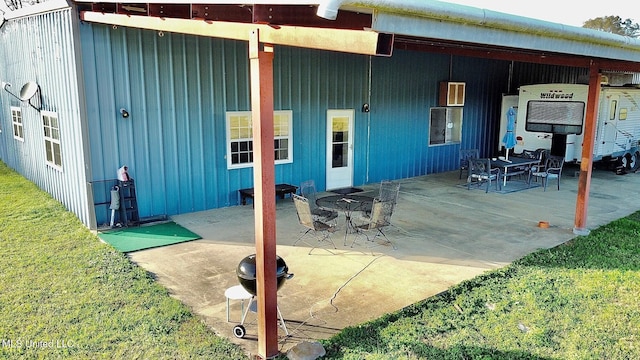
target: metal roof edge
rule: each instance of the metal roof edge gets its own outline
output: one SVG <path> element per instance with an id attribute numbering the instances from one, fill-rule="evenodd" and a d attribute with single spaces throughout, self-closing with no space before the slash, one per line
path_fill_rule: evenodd
<path id="1" fill-rule="evenodd" d="M 640 39 L 584 28 L 556 23 L 484 9 L 438 1 L 410 0 L 380 0 L 356 1 L 346 0 L 341 5 L 355 5 L 372 7 L 379 14 L 389 13 L 404 16 L 430 19 L 483 28 L 494 29 L 540 36 L 576 41 L 596 45 L 601 45 L 628 48 L 640 52 Z M 374 29 L 381 31 L 389 31 L 385 29 Z M 395 31 L 399 31 L 398 26 Z"/>
<path id="2" fill-rule="evenodd" d="M 479 29 L 477 26 L 452 23 L 444 23 L 435 19 L 419 18 L 409 18 L 393 14 L 380 14 L 373 30 L 387 32 L 396 34 L 396 40 L 400 34 L 418 38 L 428 35 L 428 39 L 467 44 L 480 44 L 493 46 L 501 48 L 520 49 L 548 53 L 565 54 L 615 60 L 620 60 L 636 62 L 640 62 L 640 48 L 615 46 L 604 44 L 588 44 L 584 41 L 566 38 L 551 38 L 524 32 L 520 33 L 500 29 L 490 28 Z"/>

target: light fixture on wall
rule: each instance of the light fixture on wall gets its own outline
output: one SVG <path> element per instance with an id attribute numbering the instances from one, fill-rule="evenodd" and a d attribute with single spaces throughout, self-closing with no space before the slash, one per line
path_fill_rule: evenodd
<path id="1" fill-rule="evenodd" d="M 362 107 L 362 112 L 368 113 L 369 111 L 370 113 L 370 107 L 368 103 L 364 103 Z"/>
<path id="2" fill-rule="evenodd" d="M 122 108 L 121 107 L 120 112 L 121 116 L 124 118 L 128 118 L 130 114 L 129 113 L 126 109 Z"/>
<path id="3" fill-rule="evenodd" d="M 30 106 L 37 110 L 41 110 L 42 106 L 42 100 L 40 92 L 40 87 L 36 82 L 32 81 L 27 82 L 21 89 L 19 96 L 11 92 L 10 89 L 12 85 L 10 83 L 2 81 L 1 85 L 4 90 L 17 99 L 23 102 L 27 102 Z"/>

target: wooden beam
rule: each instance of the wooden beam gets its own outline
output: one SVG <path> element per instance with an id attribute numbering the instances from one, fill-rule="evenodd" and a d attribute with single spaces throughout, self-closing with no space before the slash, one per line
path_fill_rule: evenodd
<path id="1" fill-rule="evenodd" d="M 600 61 L 600 70 L 605 71 L 615 71 L 636 72 L 640 72 L 640 60 L 637 62 L 630 62 L 616 61 L 608 60 L 606 61 Z"/>
<path id="2" fill-rule="evenodd" d="M 446 54 L 451 55 L 464 56 L 497 60 L 513 61 L 584 68 L 590 68 L 592 61 L 598 61 L 601 70 L 640 72 L 640 62 L 602 59 L 585 56 L 544 52 L 538 52 L 527 49 L 505 48 L 487 45 L 446 41 L 439 39 L 420 38 L 403 36 L 395 36 L 394 47 L 398 49 Z"/>
<path id="3" fill-rule="evenodd" d="M 261 41 L 270 44 L 335 51 L 357 54 L 391 56 L 393 36 L 389 34 L 381 34 L 373 31 L 308 27 L 290 26 L 272 26 L 264 24 L 258 24 L 167 18 L 94 12 L 89 10 L 80 14 L 83 21 L 119 26 L 193 35 L 221 38 L 245 41 L 249 41 L 249 34 L 256 29 L 260 31 Z"/>
<path id="4" fill-rule="evenodd" d="M 259 29 L 250 32 L 249 47 L 250 71 L 254 161 L 254 196 L 256 263 L 257 283 L 258 327 L 258 348 L 259 354 L 263 359 L 275 357 L 278 353 L 277 337 L 278 333 L 277 305 L 276 242 L 275 178 L 274 132 L 273 113 L 274 109 L 273 100 L 273 59 L 274 55 L 272 45 L 265 45 L 264 51 L 260 49 Z"/>
<path id="5" fill-rule="evenodd" d="M 545 64 L 575 67 L 588 68 L 590 64 L 590 59 L 583 57 L 551 53 L 537 53 L 530 50 L 501 48 L 485 46 L 478 44 L 450 43 L 441 41 L 434 39 L 417 39 L 401 37 L 395 37 L 394 48 L 400 49 L 436 53 L 498 60 Z"/>
<path id="6" fill-rule="evenodd" d="M 589 85 L 586 114 L 580 169 L 574 226 L 573 232 L 578 235 L 588 235 L 589 231 L 586 227 L 587 222 L 588 204 L 590 188 L 590 184 L 593 162 L 593 154 L 598 112 L 600 89 L 600 64 L 596 62 L 592 62 L 590 67 L 589 76 Z"/>

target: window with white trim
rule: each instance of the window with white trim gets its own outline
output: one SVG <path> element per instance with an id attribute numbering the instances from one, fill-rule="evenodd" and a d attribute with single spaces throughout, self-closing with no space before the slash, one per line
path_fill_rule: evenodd
<path id="1" fill-rule="evenodd" d="M 253 139 L 252 116 L 251 111 L 242 111 L 238 112 L 226 112 L 227 136 L 227 160 L 228 168 L 238 168 L 249 167 L 253 165 Z M 274 112 L 274 146 L 275 164 L 291 163 L 293 161 L 292 136 L 292 110 L 280 110 Z"/>
<path id="2" fill-rule="evenodd" d="M 24 133 L 22 117 L 21 108 L 19 107 L 11 107 L 11 113 L 13 129 L 13 135 L 15 139 L 19 140 L 24 141 Z"/>
<path id="3" fill-rule="evenodd" d="M 44 133 L 44 138 L 46 157 L 46 164 L 58 169 L 62 169 L 61 150 L 60 135 L 58 118 L 55 112 L 42 111 L 42 118 Z"/>

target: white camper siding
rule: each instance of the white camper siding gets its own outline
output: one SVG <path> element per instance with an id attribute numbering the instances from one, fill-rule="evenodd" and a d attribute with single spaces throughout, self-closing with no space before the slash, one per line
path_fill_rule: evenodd
<path id="1" fill-rule="evenodd" d="M 516 136 L 519 139 L 514 149 L 514 153 L 520 153 L 524 150 L 534 150 L 539 148 L 550 149 L 551 145 L 552 134 L 548 133 L 526 131 L 527 106 L 530 101 L 538 101 L 542 100 L 549 101 L 566 101 L 548 97 L 546 94 L 555 93 L 573 94 L 572 101 L 580 101 L 586 104 L 588 87 L 587 85 L 573 84 L 539 84 L 535 85 L 520 86 L 518 103 L 516 129 Z M 501 134 L 504 133 L 506 119 L 502 119 Z M 577 140 L 581 145 L 581 140 Z M 568 141 L 572 140 L 568 138 Z"/>
<path id="2" fill-rule="evenodd" d="M 2 95 L 3 131 L 2 135 L 7 147 L 6 156 L 3 161 L 50 194 L 76 215 L 85 225 L 90 226 L 92 208 L 88 207 L 86 179 L 89 164 L 85 161 L 86 153 L 84 146 L 85 128 L 81 121 L 82 106 L 79 101 L 79 86 L 73 29 L 76 19 L 70 8 L 62 10 L 10 20 L 0 30 L 3 45 L 0 51 L 0 56 L 5 66 L 1 79 L 12 84 L 11 90 L 15 93 L 19 93 L 22 86 L 29 81 L 37 81 L 42 97 L 42 111 L 56 115 L 59 122 L 59 138 L 61 147 L 62 167 L 47 166 L 42 113 L 25 103 L 19 101 L 3 91 Z M 12 132 L 4 131 L 10 121 L 10 106 L 19 106 L 22 111 L 24 134 L 24 142 L 13 139 Z"/>
<path id="3" fill-rule="evenodd" d="M 628 160 L 633 155 L 637 155 L 640 138 L 640 89 L 635 88 L 609 87 L 602 87 L 599 99 L 594 146 L 593 160 L 617 160 L 626 155 Z M 561 102 L 570 101 L 587 103 L 587 85 L 571 84 L 543 84 L 522 86 L 519 93 L 516 135 L 519 139 L 514 151 L 518 153 L 524 149 L 551 148 L 552 133 L 526 131 L 526 122 L 529 101 Z M 566 138 L 566 144 L 565 161 L 580 162 L 582 158 L 582 149 L 585 128 L 581 134 L 569 134 Z"/>
<path id="4" fill-rule="evenodd" d="M 599 115 L 598 120 L 598 130 L 596 136 L 596 148 L 594 152 L 594 158 L 599 159 L 604 155 L 620 156 L 627 152 L 633 147 L 637 146 L 640 138 L 640 110 L 637 103 L 640 99 L 640 89 L 625 89 L 605 88 L 602 92 L 600 99 Z"/>

